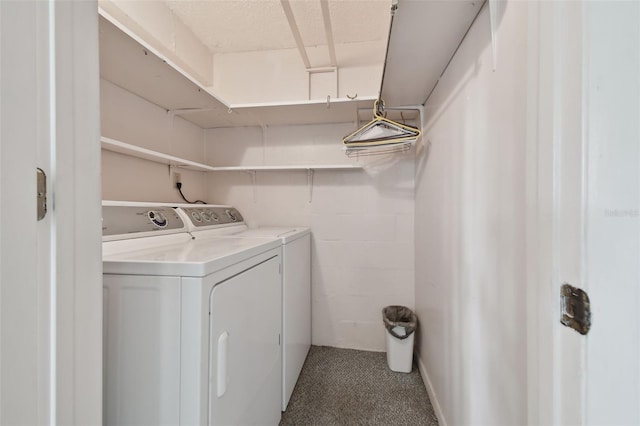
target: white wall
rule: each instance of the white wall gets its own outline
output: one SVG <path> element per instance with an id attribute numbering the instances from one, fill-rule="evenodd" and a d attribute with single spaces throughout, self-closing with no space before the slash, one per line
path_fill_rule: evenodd
<path id="1" fill-rule="evenodd" d="M 384 331 L 381 314 L 382 307 L 399 303 L 413 308 L 414 294 L 414 231 L 413 227 L 414 197 L 414 160 L 409 155 L 394 164 L 373 166 L 365 171 L 315 171 L 311 203 L 306 171 L 278 172 L 257 172 L 255 188 L 251 184 L 251 176 L 245 172 L 210 174 L 208 202 L 232 204 L 239 208 L 251 226 L 280 225 L 310 226 L 312 230 L 312 322 L 313 344 L 380 351 L 384 349 Z M 214 165 L 335 164 L 350 163 L 341 150 L 341 138 L 353 130 L 353 125 L 286 126 L 265 128 L 264 139 L 261 128 L 207 130 L 207 161 Z"/>
<path id="2" fill-rule="evenodd" d="M 344 98 L 348 95 L 352 97 L 378 96 L 385 46 L 382 42 L 361 42 L 335 45 L 337 62 L 339 66 L 338 72 L 311 74 L 311 81 L 297 49 L 286 49 L 250 52 L 222 53 L 214 55 L 214 83 L 212 91 L 222 98 L 234 104 L 269 102 L 300 101 L 310 99 L 326 99 L 327 96 Z M 327 66 L 329 62 L 328 49 L 324 46 L 306 48 L 312 66 Z"/>
<path id="3" fill-rule="evenodd" d="M 105 80 L 101 80 L 101 131 L 103 136 L 138 146 L 198 162 L 204 162 L 204 130 L 179 117 L 175 117 L 163 109 Z M 181 198 L 174 186 L 171 174 L 168 166 L 108 151 L 102 149 L 102 198 L 108 200 L 180 202 Z M 180 169 L 184 195 L 193 200 L 204 197 L 206 193 L 206 180 L 205 173 Z"/>
<path id="4" fill-rule="evenodd" d="M 192 75 L 206 86 L 212 84 L 213 78 L 213 55 L 209 50 L 193 33 L 169 8 L 165 2 L 157 1 L 99 0 L 99 6 L 105 11 L 166 57 Z"/>
<path id="5" fill-rule="evenodd" d="M 250 225 L 288 225 L 311 226 L 313 233 L 312 251 L 313 287 L 313 344 L 384 351 L 384 333 L 380 310 L 391 303 L 413 307 L 414 293 L 413 237 L 414 187 L 414 161 L 410 155 L 387 164 L 379 158 L 366 160 L 374 163 L 365 171 L 318 171 L 314 173 L 311 203 L 306 171 L 257 173 L 257 185 L 253 188 L 249 173 L 206 173 L 180 170 L 186 194 L 190 199 L 200 198 L 208 202 L 232 204 L 239 208 Z M 354 162 L 343 155 L 341 138 L 353 130 L 353 124 L 246 128 L 224 128 L 204 131 L 178 117 L 173 118 L 164 110 L 102 79 L 101 84 L 102 134 L 107 137 L 173 155 L 214 165 L 307 164 L 349 164 Z M 167 166 L 103 150 L 102 155 L 103 199 L 180 202 Z"/>
<path id="6" fill-rule="evenodd" d="M 527 420 L 527 367 L 525 241 L 525 151 L 527 115 L 527 4 L 522 2 L 508 2 L 498 32 L 497 70 L 493 73 L 488 7 L 482 11 L 427 104 L 426 149 L 418 156 L 416 168 L 416 310 L 420 320 L 419 357 L 428 378 L 428 387 L 441 420 L 450 425 L 467 424 L 508 425 L 525 424 Z"/>

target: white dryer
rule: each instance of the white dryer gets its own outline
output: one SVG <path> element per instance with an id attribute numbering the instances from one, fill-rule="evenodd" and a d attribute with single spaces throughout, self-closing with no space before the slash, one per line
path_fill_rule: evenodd
<path id="1" fill-rule="evenodd" d="M 281 308 L 281 244 L 279 239 L 243 238 L 221 239 L 215 243 L 195 239 L 187 231 L 184 221 L 171 207 L 155 204 L 104 202 L 103 207 L 104 323 L 104 386 L 105 390 L 104 425 L 136 424 L 157 425 L 221 425 L 278 424 L 280 417 L 281 352 L 279 344 Z"/>
<path id="2" fill-rule="evenodd" d="M 281 393 L 282 405 L 281 410 L 285 411 L 311 345 L 311 278 L 310 229 L 306 227 L 265 227 L 249 229 L 246 225 L 240 212 L 231 206 L 191 205 L 177 209 L 188 224 L 188 229 L 196 239 L 211 238 L 252 238 L 280 239 L 282 246 L 283 267 L 282 284 L 282 384 Z M 226 226 L 212 226 L 212 223 L 227 222 Z"/>

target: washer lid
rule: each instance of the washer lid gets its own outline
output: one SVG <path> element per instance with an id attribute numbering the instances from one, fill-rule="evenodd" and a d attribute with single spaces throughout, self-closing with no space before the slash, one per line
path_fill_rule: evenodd
<path id="1" fill-rule="evenodd" d="M 161 276 L 177 276 L 202 277 L 272 249 L 280 247 L 281 243 L 279 239 L 253 238 L 237 238 L 230 237 L 223 238 L 196 240 L 166 245 L 146 247 L 139 250 L 108 254 L 103 257 L 103 273 Z"/>
<path id="2" fill-rule="evenodd" d="M 279 238 L 282 242 L 282 244 L 286 244 L 310 233 L 310 228 L 306 227 L 260 227 L 258 228 L 248 229 L 240 233 L 232 235 L 237 237 L 256 238 Z"/>

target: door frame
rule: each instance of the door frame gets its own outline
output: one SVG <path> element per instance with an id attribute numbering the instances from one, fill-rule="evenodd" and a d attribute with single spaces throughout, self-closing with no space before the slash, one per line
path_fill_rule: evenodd
<path id="1" fill-rule="evenodd" d="M 581 262 L 585 245 L 584 166 L 583 102 L 585 94 L 583 84 L 583 2 L 529 2 L 528 140 L 527 145 L 527 287 L 528 419 L 530 424 L 583 424 L 585 420 L 586 358 L 586 338 L 560 324 L 560 287 L 565 282 L 584 288 L 585 275 L 584 266 Z"/>
<path id="2" fill-rule="evenodd" d="M 98 20 L 97 0 L 76 0 L 51 3 L 54 26 L 51 34 L 54 39 L 54 66 L 55 90 L 52 96 L 55 101 L 55 131 L 52 143 L 55 154 L 55 169 L 51 172 L 52 213 L 54 224 L 54 250 L 55 276 L 56 364 L 56 422 L 62 424 L 102 424 L 102 319 L 101 186 Z"/>
<path id="3" fill-rule="evenodd" d="M 640 151 L 637 144 L 638 136 L 637 115 L 640 111 L 640 81 L 637 72 L 640 67 L 640 39 L 636 24 L 640 13 L 640 6 L 632 2 L 530 2 L 529 7 L 529 47 L 527 173 L 527 269 L 528 419 L 530 424 L 566 424 L 637 423 L 640 419 L 637 401 L 640 394 L 640 326 L 637 313 L 640 302 L 638 257 L 640 253 L 640 226 L 637 215 L 640 196 Z M 590 333 L 584 336 L 560 324 L 560 288 L 565 282 L 591 292 L 592 325 Z M 619 263 L 614 250 L 621 250 L 624 255 Z"/>

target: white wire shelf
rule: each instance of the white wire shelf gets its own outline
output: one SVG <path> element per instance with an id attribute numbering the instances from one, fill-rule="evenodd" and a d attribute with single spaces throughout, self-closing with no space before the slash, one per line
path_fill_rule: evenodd
<path id="1" fill-rule="evenodd" d="M 321 164 L 275 165 L 219 166 L 211 166 L 144 148 L 106 137 L 101 137 L 101 143 L 102 149 L 158 163 L 186 169 L 190 170 L 208 172 L 225 172 L 242 171 L 247 172 L 270 171 L 339 170 L 360 170 L 363 166 L 347 164 Z"/>

